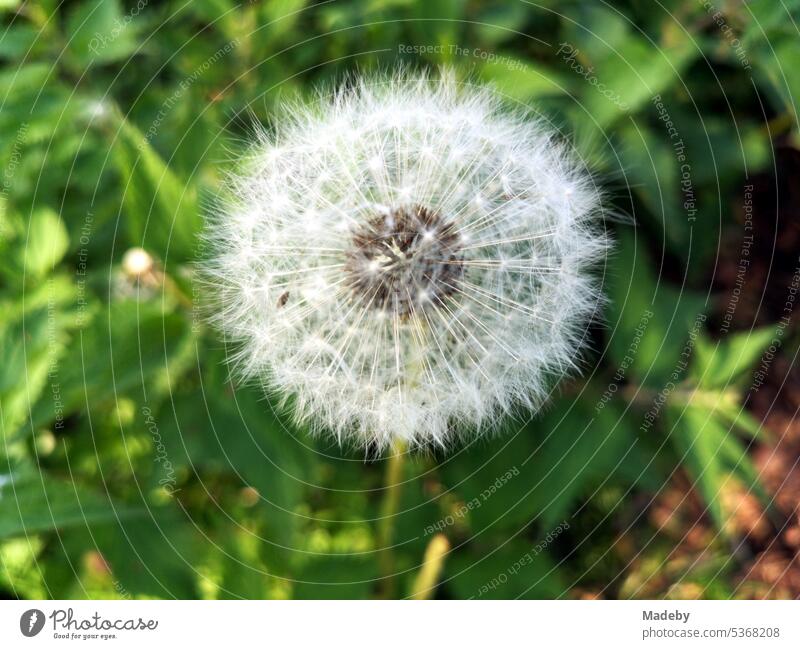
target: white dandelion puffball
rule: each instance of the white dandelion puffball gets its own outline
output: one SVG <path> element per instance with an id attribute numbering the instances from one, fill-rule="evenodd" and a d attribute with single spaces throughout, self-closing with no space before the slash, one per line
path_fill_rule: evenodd
<path id="1" fill-rule="evenodd" d="M 460 432 L 482 431 L 515 406 L 539 407 L 559 376 L 576 365 L 579 343 L 600 296 L 586 270 L 606 254 L 607 240 L 596 224 L 601 198 L 586 172 L 540 121 L 520 111 L 506 109 L 493 90 L 458 84 L 449 72 L 439 77 L 400 75 L 359 80 L 315 104 L 288 107 L 273 134 L 262 133 L 243 170 L 231 180 L 231 196 L 209 225 L 208 237 L 215 249 L 208 273 L 220 298 L 214 319 L 235 346 L 231 358 L 242 377 L 259 378 L 267 389 L 289 400 L 298 420 L 360 446 L 382 449 L 400 439 L 413 446 L 444 445 Z"/>

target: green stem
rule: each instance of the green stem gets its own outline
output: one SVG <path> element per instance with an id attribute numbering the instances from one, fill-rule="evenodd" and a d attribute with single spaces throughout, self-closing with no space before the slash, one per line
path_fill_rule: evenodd
<path id="1" fill-rule="evenodd" d="M 393 451 L 386 464 L 385 485 L 385 493 L 381 508 L 377 539 L 379 550 L 378 560 L 381 578 L 380 589 L 380 596 L 385 599 L 393 599 L 396 595 L 396 584 L 395 576 L 396 568 L 394 552 L 392 547 L 395 539 L 395 521 L 399 508 L 407 449 L 403 442 L 398 441 L 394 444 Z"/>
<path id="2" fill-rule="evenodd" d="M 419 600 L 431 599 L 434 595 L 440 579 L 446 557 L 450 549 L 450 544 L 446 536 L 440 533 L 433 536 L 426 549 L 422 566 L 414 581 L 410 597 Z"/>

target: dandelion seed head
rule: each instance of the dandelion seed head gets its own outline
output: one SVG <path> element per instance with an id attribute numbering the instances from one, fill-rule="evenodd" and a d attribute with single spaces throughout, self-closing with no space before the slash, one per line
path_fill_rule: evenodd
<path id="1" fill-rule="evenodd" d="M 450 73 L 437 78 L 403 75 L 365 79 L 316 103 L 291 106 L 271 136 L 261 132 L 244 168 L 232 179 L 229 200 L 210 223 L 207 236 L 216 251 L 205 272 L 220 298 L 213 319 L 233 344 L 230 358 L 241 377 L 254 378 L 291 401 L 297 420 L 338 439 L 381 450 L 399 438 L 413 445 L 446 445 L 460 433 L 484 431 L 516 406 L 539 409 L 558 378 L 574 369 L 585 328 L 601 300 L 590 271 L 607 252 L 608 242 L 597 223 L 601 196 L 577 158 L 536 117 L 508 109 L 490 88 L 459 85 Z"/>

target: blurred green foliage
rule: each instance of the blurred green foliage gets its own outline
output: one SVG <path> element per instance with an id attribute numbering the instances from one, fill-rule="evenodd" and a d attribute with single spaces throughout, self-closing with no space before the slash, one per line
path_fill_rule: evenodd
<path id="1" fill-rule="evenodd" d="M 731 595 L 728 518 L 722 495 L 732 480 L 762 493 L 745 449 L 760 427 L 741 406 L 750 372 L 773 337 L 771 328 L 713 339 L 703 321 L 714 306 L 705 283 L 721 236 L 734 225 L 733 209 L 743 182 L 772 164 L 772 139 L 781 135 L 796 141 L 800 70 L 796 60 L 798 1 L 727 2 L 618 0 L 614 2 L 433 0 L 235 1 L 0 1 L 0 434 L 0 590 L 17 597 L 365 597 L 408 594 L 433 531 L 445 533 L 452 547 L 440 576 L 439 597 L 567 597 L 581 589 L 623 596 L 638 595 L 632 561 L 657 571 L 671 548 L 630 503 L 653 498 L 678 470 L 695 483 L 719 532 L 708 556 L 682 573 L 712 596 Z M 493 82 L 508 98 L 540 113 L 573 142 L 607 187 L 610 213 L 633 215 L 637 225 L 609 222 L 618 244 L 603 273 L 608 327 L 595 329 L 584 379 L 566 385 L 543 415 L 508 421 L 499 435 L 444 454 L 416 455 L 402 465 L 402 487 L 385 486 L 386 461 L 370 461 L 296 429 L 257 388 L 230 384 L 223 342 L 202 322 L 202 291 L 192 281 L 192 263 L 205 254 L 197 236 L 226 170 L 245 148 L 254 119 L 269 127 L 277 102 L 312 95 L 354 71 L 391 69 L 400 63 L 416 68 L 450 64 L 467 81 Z M 123 269 L 122 256 L 134 246 L 146 249 L 156 263 L 136 281 Z M 387 498 L 398 498 L 388 540 L 380 534 Z M 623 537 L 636 539 L 630 557 L 617 550 Z"/>

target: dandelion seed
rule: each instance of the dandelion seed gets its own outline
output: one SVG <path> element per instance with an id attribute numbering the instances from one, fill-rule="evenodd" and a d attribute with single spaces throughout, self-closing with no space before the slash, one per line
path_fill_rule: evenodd
<path id="1" fill-rule="evenodd" d="M 247 166 L 232 182 L 231 198 L 210 225 L 208 237 L 217 251 L 206 272 L 221 298 L 214 320 L 237 347 L 232 359 L 242 378 L 258 378 L 271 390 L 291 398 L 297 420 L 359 445 L 382 449 L 399 438 L 413 445 L 446 445 L 461 432 L 486 430 L 502 414 L 521 406 L 536 410 L 563 372 L 574 367 L 582 334 L 600 298 L 588 270 L 606 254 L 607 240 L 596 224 L 601 199 L 589 176 L 569 152 L 536 118 L 506 109 L 490 89 L 461 86 L 447 72 L 437 79 L 404 75 L 363 80 L 314 106 L 292 106 L 273 137 L 262 134 Z"/>

